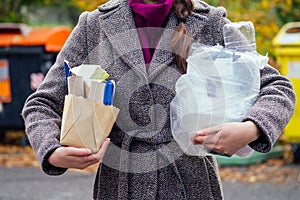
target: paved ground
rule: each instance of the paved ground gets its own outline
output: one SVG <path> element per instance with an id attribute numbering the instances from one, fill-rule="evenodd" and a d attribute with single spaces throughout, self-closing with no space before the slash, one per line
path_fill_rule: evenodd
<path id="1" fill-rule="evenodd" d="M 61 176 L 54 177 L 43 174 L 39 169 L 33 168 L 13 168 L 9 169 L 0 167 L 0 200 L 87 200 L 92 199 L 92 191 L 94 175 L 74 172 L 68 172 Z"/>
<path id="2" fill-rule="evenodd" d="M 230 183 L 227 182 L 223 183 L 225 200 L 299 200 L 300 198 L 300 184 L 294 184 L 288 185 L 284 184 L 264 183 Z"/>
<path id="3" fill-rule="evenodd" d="M 87 174 L 75 172 L 68 172 L 61 176 L 55 177 L 51 177 L 44 174 L 37 168 L 6 168 L 0 167 L 0 200 L 85 200 L 91 199 L 94 174 Z M 264 183 L 257 183 L 253 184 L 236 182 L 236 183 L 223 182 L 223 187 L 224 186 L 225 200 L 298 200 L 300 196 L 300 184 L 298 183 L 288 185 L 284 184 Z"/>

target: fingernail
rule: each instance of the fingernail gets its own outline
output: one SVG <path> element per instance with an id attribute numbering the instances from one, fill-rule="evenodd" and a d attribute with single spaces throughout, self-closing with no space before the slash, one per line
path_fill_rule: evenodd
<path id="1" fill-rule="evenodd" d="M 200 144 L 198 140 L 195 138 L 192 139 L 193 144 Z"/>
<path id="2" fill-rule="evenodd" d="M 90 149 L 86 148 L 87 153 L 92 154 L 92 151 Z"/>
<path id="3" fill-rule="evenodd" d="M 205 136 L 205 131 L 203 130 L 199 130 L 197 133 L 198 136 Z"/>

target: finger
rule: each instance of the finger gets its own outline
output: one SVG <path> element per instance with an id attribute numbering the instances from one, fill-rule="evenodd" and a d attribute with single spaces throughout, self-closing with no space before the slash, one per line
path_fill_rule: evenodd
<path id="1" fill-rule="evenodd" d="M 110 141 L 107 137 L 101 145 L 98 152 L 94 154 L 88 154 L 90 155 L 75 158 L 79 164 L 80 163 L 82 164 L 80 165 L 87 166 L 92 165 L 98 163 L 102 159 L 105 152 L 107 148 Z"/>
<path id="2" fill-rule="evenodd" d="M 203 147 L 204 145 L 207 149 L 212 150 L 219 152 L 224 152 L 215 144 L 203 144 Z"/>
<path id="3" fill-rule="evenodd" d="M 86 169 L 85 168 L 98 162 L 98 161 L 94 156 L 92 153 L 91 155 L 85 156 L 71 156 L 67 157 L 70 159 L 68 159 L 70 163 L 73 163 L 73 167 L 72 168 L 82 169 Z M 67 160 L 66 161 L 67 163 Z"/>
<path id="4" fill-rule="evenodd" d="M 101 145 L 99 151 L 95 154 L 95 158 L 96 157 L 98 161 L 101 161 L 108 147 L 110 142 L 110 138 L 106 138 L 102 144 Z"/>
<path id="5" fill-rule="evenodd" d="M 195 140 L 194 144 L 200 144 L 204 146 L 207 150 L 209 152 L 213 154 L 217 154 L 217 152 L 222 152 L 218 147 L 216 144 L 217 143 L 209 143 L 206 141 L 204 142 L 202 141 L 206 139 L 202 139 L 205 137 L 203 137 L 201 138 L 202 142 L 199 141 L 201 140 Z"/>
<path id="6" fill-rule="evenodd" d="M 219 125 L 203 129 L 198 131 L 196 135 L 199 136 L 203 136 L 213 134 L 215 134 L 219 132 L 223 129 L 223 124 L 221 125 Z"/>
<path id="7" fill-rule="evenodd" d="M 66 147 L 66 155 L 69 156 L 77 156 L 81 157 L 88 156 L 92 154 L 91 150 L 87 148 L 82 148 L 70 147 Z"/>
<path id="8" fill-rule="evenodd" d="M 195 145 L 199 144 L 206 145 L 215 145 L 217 143 L 217 139 L 214 138 L 216 137 L 201 136 L 198 136 L 194 137 L 192 141 Z"/>
<path id="9" fill-rule="evenodd" d="M 197 141 L 195 141 L 194 144 L 201 144 L 206 147 L 206 148 L 208 152 L 213 154 L 227 157 L 231 157 L 231 155 L 221 151 L 222 150 L 218 149 L 216 145 L 215 146 L 215 142 L 214 144 L 209 144 L 205 142 L 206 143 L 201 143 Z"/>
<path id="10" fill-rule="evenodd" d="M 222 132 L 217 132 L 219 133 L 204 135 L 206 136 L 198 136 L 196 135 L 192 140 L 194 144 L 201 144 L 205 145 L 207 144 L 211 144 L 213 145 L 217 143 L 220 137 L 220 133 Z"/>
<path id="11" fill-rule="evenodd" d="M 205 142 L 205 137 L 207 136 L 195 136 L 192 140 L 192 141 L 195 145 L 199 144 L 203 144 L 204 140 Z"/>
<path id="12" fill-rule="evenodd" d="M 101 161 L 107 148 L 109 144 L 110 140 L 108 137 L 107 139 L 105 139 L 103 143 L 101 145 L 98 152 L 96 154 L 92 154 L 86 157 L 84 157 L 82 161 L 86 163 L 88 163 L 88 165 L 96 164 L 97 163 Z"/>
<path id="13" fill-rule="evenodd" d="M 99 162 L 98 158 L 94 155 L 96 154 L 92 154 L 86 157 L 83 157 L 83 163 L 87 165 L 87 166 L 92 165 Z"/>

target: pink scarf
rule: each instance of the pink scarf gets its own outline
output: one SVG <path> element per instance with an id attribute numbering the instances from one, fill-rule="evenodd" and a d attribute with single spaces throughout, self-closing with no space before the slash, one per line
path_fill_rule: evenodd
<path id="1" fill-rule="evenodd" d="M 138 29 L 138 33 L 140 38 L 140 42 L 142 46 L 145 61 L 146 65 L 150 63 L 160 38 L 162 32 L 154 28 L 164 28 L 166 24 L 168 16 L 173 5 L 173 0 L 158 0 L 156 4 L 144 4 L 142 0 L 129 0 L 129 5 L 132 10 L 135 23 Z"/>

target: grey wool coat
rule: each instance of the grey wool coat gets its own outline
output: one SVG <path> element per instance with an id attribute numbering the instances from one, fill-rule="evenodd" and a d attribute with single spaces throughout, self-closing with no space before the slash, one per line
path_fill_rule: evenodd
<path id="1" fill-rule="evenodd" d="M 114 105 L 120 109 L 120 113 L 110 135 L 111 142 L 97 173 L 94 188 L 94 199 L 134 199 L 138 200 L 147 199 L 198 199 L 223 199 L 222 189 L 214 156 L 209 155 L 201 157 L 189 156 L 182 152 L 174 141 L 171 134 L 169 114 L 169 105 L 175 94 L 175 82 L 181 76 L 174 63 L 170 46 L 170 38 L 176 27 L 176 21 L 173 9 L 148 69 L 146 69 L 140 44 L 133 17 L 130 9 L 127 0 L 112 0 L 93 12 L 85 12 L 80 16 L 79 21 L 43 82 L 36 92 L 27 99 L 22 113 L 26 126 L 26 132 L 40 162 L 43 171 L 50 175 L 59 175 L 68 170 L 53 166 L 48 162 L 48 158 L 54 150 L 60 146 L 59 140 L 64 97 L 67 93 L 63 61 L 67 59 L 72 67 L 77 66 L 83 63 L 99 64 L 110 74 L 110 78 L 116 81 L 117 88 L 115 95 Z M 260 137 L 249 145 L 255 150 L 261 152 L 269 152 L 292 115 L 294 106 L 295 97 L 291 83 L 270 66 L 266 66 L 261 72 L 261 90 L 257 101 L 244 120 L 251 120 L 256 123 L 261 131 Z M 195 10 L 187 19 L 186 25 L 192 38 L 208 45 L 223 44 L 222 26 L 230 21 L 226 18 L 226 10 L 220 7 L 216 8 L 198 0 L 195 4 Z"/>

